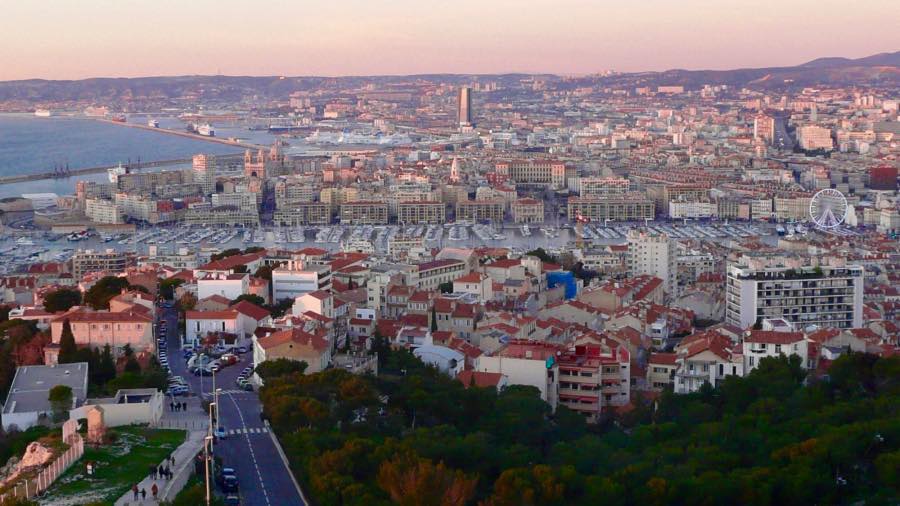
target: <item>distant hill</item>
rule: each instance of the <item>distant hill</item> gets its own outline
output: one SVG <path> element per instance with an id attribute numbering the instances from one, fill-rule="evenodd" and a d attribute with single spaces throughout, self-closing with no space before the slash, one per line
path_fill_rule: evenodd
<path id="1" fill-rule="evenodd" d="M 835 57 L 820 58 L 796 66 L 723 70 L 696 70 L 674 69 L 661 72 L 630 73 L 604 77 L 591 76 L 575 79 L 543 74 L 464 75 L 460 74 L 429 74 L 405 76 L 290 77 L 274 76 L 173 76 L 130 78 L 95 78 L 80 80 L 25 80 L 0 82 L 0 101 L 16 101 L 26 104 L 70 101 L 93 102 L 128 108 L 135 98 L 170 104 L 183 98 L 234 103 L 251 96 L 282 98 L 292 92 L 311 89 L 332 84 L 343 89 L 359 87 L 369 84 L 396 89 L 409 88 L 428 82 L 470 83 L 474 78 L 491 79 L 509 87 L 528 76 L 559 82 L 562 87 L 599 83 L 626 87 L 643 86 L 682 85 L 689 89 L 696 89 L 706 84 L 717 84 L 764 89 L 822 85 L 855 85 L 900 86 L 900 51 L 854 59 Z"/>

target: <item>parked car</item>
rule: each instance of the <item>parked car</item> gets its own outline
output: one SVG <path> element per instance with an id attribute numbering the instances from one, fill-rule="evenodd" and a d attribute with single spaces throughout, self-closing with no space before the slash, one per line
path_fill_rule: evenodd
<path id="1" fill-rule="evenodd" d="M 221 426 L 217 426 L 214 431 L 214 437 L 217 439 L 226 439 L 226 434 L 227 432 L 225 428 Z"/>
<path id="2" fill-rule="evenodd" d="M 174 385 L 167 390 L 166 395 L 171 396 L 180 396 L 185 395 L 189 393 L 189 388 L 185 385 Z"/>
<path id="3" fill-rule="evenodd" d="M 246 346 L 241 345 L 235 348 L 234 349 L 235 352 L 239 354 L 244 354 L 248 352 L 249 348 Z"/>
<path id="4" fill-rule="evenodd" d="M 239 361 L 239 357 L 237 355 L 230 353 L 226 353 L 221 356 L 218 360 L 220 366 L 226 366 L 235 364 Z"/>
<path id="5" fill-rule="evenodd" d="M 241 502 L 240 500 L 240 496 L 236 494 L 228 494 L 225 498 L 225 502 L 226 506 L 240 506 Z"/>

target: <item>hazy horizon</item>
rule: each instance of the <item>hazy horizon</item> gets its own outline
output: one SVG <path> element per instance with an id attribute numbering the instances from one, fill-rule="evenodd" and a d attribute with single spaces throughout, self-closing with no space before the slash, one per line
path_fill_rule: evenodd
<path id="1" fill-rule="evenodd" d="M 895 20 L 900 18 L 900 3 L 883 0 L 861 0 L 850 9 L 835 0 L 799 0 L 786 4 L 773 0 L 754 3 L 646 0 L 640 3 L 576 0 L 414 2 L 406 0 L 376 3 L 354 0 L 340 2 L 265 0 L 251 3 L 232 0 L 157 1 L 148 7 L 132 3 L 88 0 L 77 3 L 44 4 L 19 1 L 4 7 L 0 28 L 0 80 L 50 79 L 69 80 L 102 77 L 137 77 L 198 75 L 263 76 L 358 76 L 381 75 L 542 73 L 569 75 L 613 70 L 621 72 L 657 71 L 677 68 L 711 70 L 788 66 L 823 57 L 857 58 L 900 49 Z"/>

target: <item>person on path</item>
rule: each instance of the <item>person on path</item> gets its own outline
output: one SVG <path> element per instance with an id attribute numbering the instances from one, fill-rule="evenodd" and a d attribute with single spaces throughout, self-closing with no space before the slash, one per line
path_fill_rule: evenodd
<path id="1" fill-rule="evenodd" d="M 182 403 L 183 409 L 185 411 L 187 411 L 187 403 L 185 402 Z"/>
<path id="2" fill-rule="evenodd" d="M 142 488 L 141 490 L 141 494 L 142 500 L 146 499 L 146 489 Z"/>
<path id="3" fill-rule="evenodd" d="M 170 455 L 169 460 L 171 464 L 172 467 L 176 466 L 175 465 L 174 453 L 173 455 Z"/>
<path id="4" fill-rule="evenodd" d="M 162 465 L 160 465 L 158 469 L 158 474 L 162 479 L 164 476 L 164 469 Z"/>
<path id="5" fill-rule="evenodd" d="M 138 499 L 139 491 L 137 484 L 136 484 L 132 486 L 133 498 L 136 501 Z"/>
<path id="6" fill-rule="evenodd" d="M 172 477 L 172 471 L 171 471 L 169 466 L 168 465 L 164 468 L 164 472 L 167 477 L 167 479 L 171 479 Z"/>
<path id="7" fill-rule="evenodd" d="M 174 402 L 170 402 L 169 404 L 170 408 L 170 411 L 175 411 L 174 404 Z"/>
<path id="8" fill-rule="evenodd" d="M 151 488 L 152 495 L 155 501 L 156 497 L 157 499 L 158 492 L 158 488 L 156 483 L 154 483 Z"/>

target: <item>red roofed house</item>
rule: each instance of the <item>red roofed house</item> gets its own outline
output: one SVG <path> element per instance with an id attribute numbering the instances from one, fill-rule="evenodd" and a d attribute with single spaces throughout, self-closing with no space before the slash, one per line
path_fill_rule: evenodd
<path id="1" fill-rule="evenodd" d="M 744 370 L 746 375 L 757 367 L 763 358 L 795 355 L 800 357 L 803 368 L 809 368 L 808 343 L 802 332 L 787 332 L 767 330 L 750 330 L 744 338 L 742 348 L 744 360 Z"/>
<path id="2" fill-rule="evenodd" d="M 492 355 L 482 355 L 477 358 L 474 370 L 482 372 L 499 373 L 507 376 L 510 385 L 521 385 L 534 386 L 540 391 L 542 400 L 546 401 L 555 411 L 558 401 L 558 366 L 556 362 L 557 353 L 564 351 L 560 346 L 549 343 L 529 340 L 512 340 Z"/>
<path id="3" fill-rule="evenodd" d="M 193 344 L 203 339 L 209 334 L 230 334 L 243 337 L 248 337 L 243 331 L 244 326 L 239 323 L 239 318 L 244 318 L 239 312 L 233 309 L 229 309 L 222 311 L 186 311 L 186 322 L 184 340 L 183 344 Z"/>
<path id="4" fill-rule="evenodd" d="M 316 290 L 296 297 L 292 310 L 293 315 L 300 315 L 309 311 L 322 316 L 332 319 L 335 317 L 334 304 L 334 299 L 332 295 L 329 291 L 321 290 Z"/>
<path id="5" fill-rule="evenodd" d="M 254 340 L 254 364 L 258 365 L 268 360 L 273 360 L 283 358 L 291 360 L 307 362 L 308 366 L 306 370 L 307 374 L 319 372 L 327 368 L 331 361 L 331 355 L 332 345 L 323 332 L 314 333 L 306 332 L 299 328 L 288 328 Z"/>
<path id="6" fill-rule="evenodd" d="M 453 291 L 460 293 L 469 293 L 475 295 L 482 302 L 487 302 L 493 300 L 493 287 L 492 278 L 481 273 L 475 272 L 470 273 L 458 278 L 453 281 Z"/>
<path id="7" fill-rule="evenodd" d="M 58 345 L 62 334 L 64 323 L 68 319 L 77 346 L 84 347 L 102 348 L 109 343 L 114 354 L 120 355 L 127 343 L 136 352 L 153 352 L 155 348 L 155 340 L 153 334 L 153 317 L 147 312 L 128 311 L 124 312 L 94 311 L 77 306 L 50 321 L 52 343 Z M 47 350 L 46 364 L 55 364 L 58 354 L 58 347 L 49 346 Z"/>
<path id="8" fill-rule="evenodd" d="M 503 390 L 508 384 L 508 379 L 502 373 L 492 373 L 467 370 L 463 370 L 455 376 L 467 389 L 473 386 L 481 388 L 494 388 L 499 392 Z"/>
<path id="9" fill-rule="evenodd" d="M 735 344 L 727 337 L 717 332 L 707 332 L 686 337 L 675 349 L 677 369 L 676 368 L 674 393 L 690 393 L 698 391 L 704 383 L 708 383 L 714 387 L 728 376 L 744 376 L 744 363 L 740 346 Z"/>

